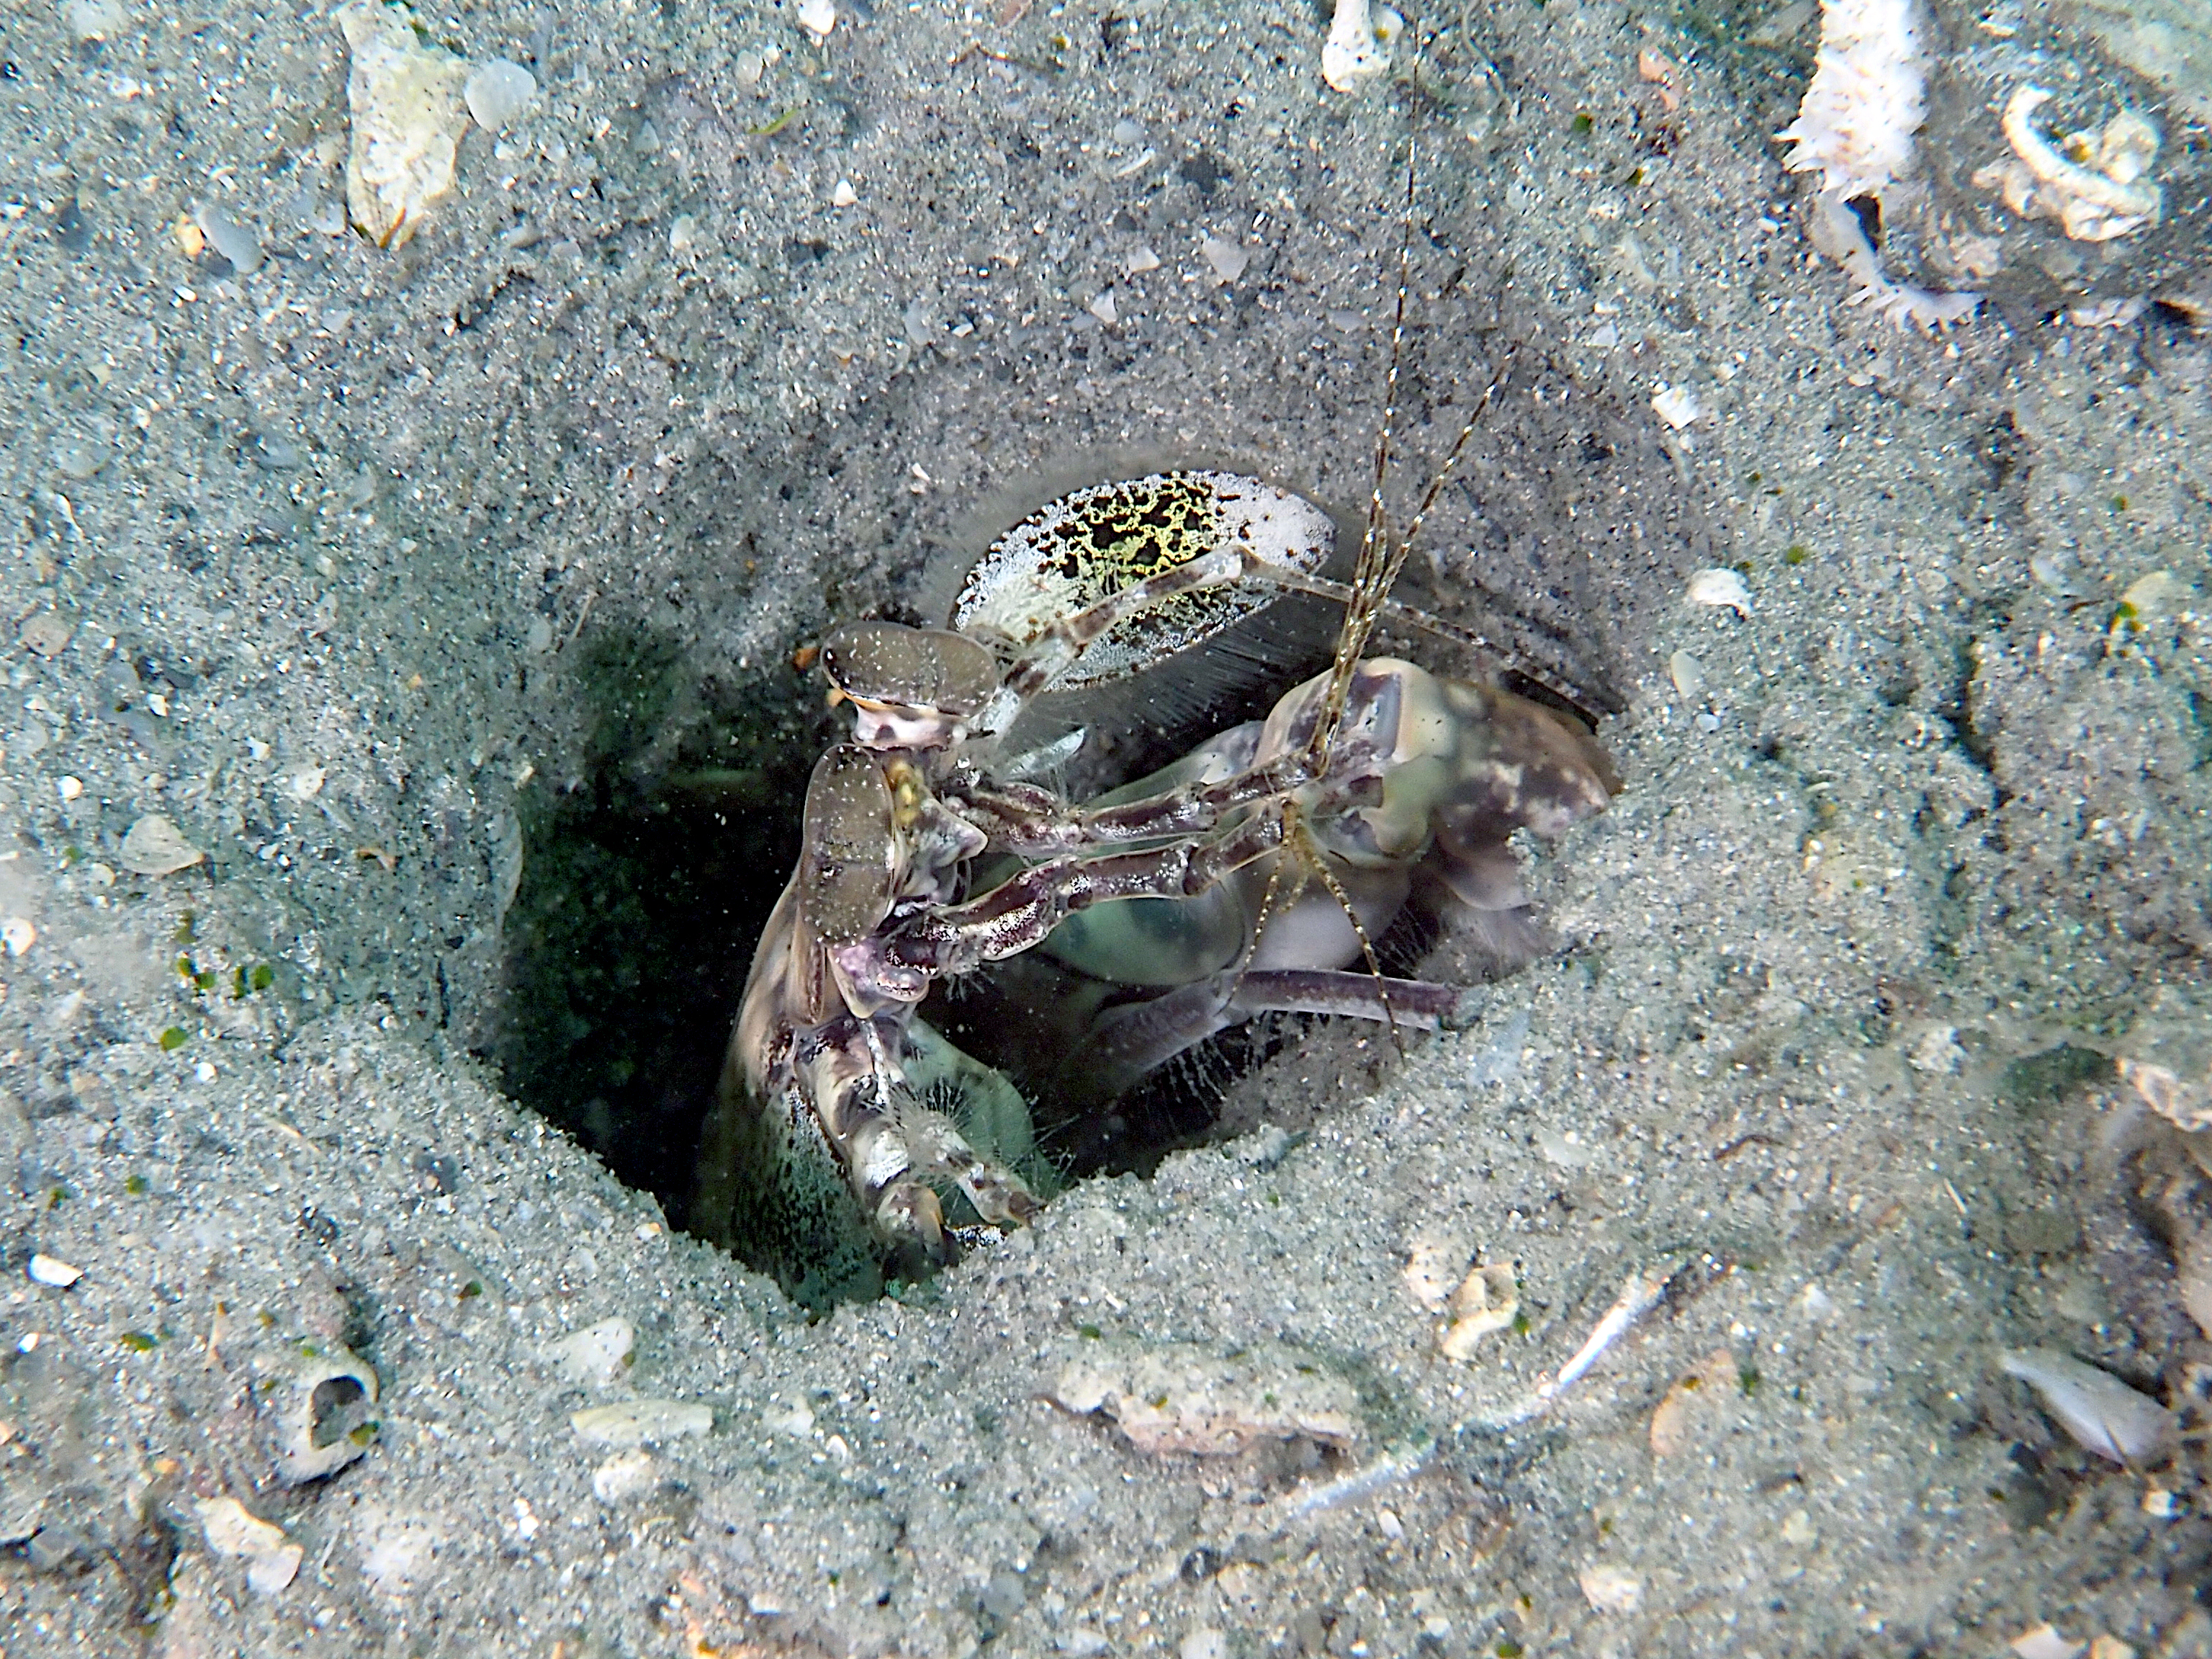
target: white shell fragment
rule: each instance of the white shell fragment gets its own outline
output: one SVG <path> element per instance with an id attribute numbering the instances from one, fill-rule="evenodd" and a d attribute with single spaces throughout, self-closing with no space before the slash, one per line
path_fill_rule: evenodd
<path id="1" fill-rule="evenodd" d="M 1686 428 L 1698 420 L 1704 412 L 1689 387 L 1663 385 L 1651 400 L 1651 408 L 1672 429 L 1680 430 Z"/>
<path id="2" fill-rule="evenodd" d="M 647 1443 L 706 1435 L 713 1429 L 713 1412 L 707 1405 L 663 1399 L 644 1398 L 576 1412 L 570 1416 L 571 1427 L 584 1444 L 627 1449 Z"/>
<path id="3" fill-rule="evenodd" d="M 149 815 L 136 822 L 125 836 L 120 849 L 120 861 L 127 870 L 141 875 L 164 876 L 196 866 L 205 859 L 204 852 L 190 843 L 173 822 L 162 815 Z"/>
<path id="4" fill-rule="evenodd" d="M 260 268 L 264 259 L 258 236 L 250 228 L 241 225 L 213 204 L 203 204 L 197 211 L 193 219 L 210 247 L 228 262 L 240 276 L 252 275 Z"/>
<path id="5" fill-rule="evenodd" d="M 659 1464 L 652 1454 L 640 1448 L 617 1453 L 594 1468 L 591 1481 L 594 1494 L 603 1504 L 614 1504 L 641 1495 L 652 1489 L 659 1479 Z"/>
<path id="6" fill-rule="evenodd" d="M 1627 1569 L 1609 1564 L 1597 1563 L 1583 1568 L 1577 1575 L 1577 1583 L 1590 1607 L 1601 1612 L 1633 1613 L 1640 1604 L 1644 1585 L 1639 1577 Z"/>
<path id="7" fill-rule="evenodd" d="M 34 1282 L 54 1288 L 69 1288 L 82 1277 L 82 1270 L 71 1264 L 41 1253 L 32 1255 L 27 1267 L 27 1274 Z"/>
<path id="8" fill-rule="evenodd" d="M 2021 1659 L 2075 1659 L 2084 1651 L 2087 1644 L 2069 1640 L 2047 1622 L 2025 1632 L 2008 1644 L 2008 1650 Z"/>
<path id="9" fill-rule="evenodd" d="M 283 1547 L 287 1540 L 281 1527 L 252 1515 L 237 1499 L 226 1496 L 198 1501 L 194 1507 L 210 1549 L 227 1557 L 248 1557 L 266 1554 Z"/>
<path id="10" fill-rule="evenodd" d="M 2008 96 L 2002 115 L 2002 130 L 2016 158 L 1978 170 L 1973 183 L 1998 192 L 2010 210 L 2024 217 L 2055 220 L 2070 240 L 2099 242 L 2117 239 L 2157 222 L 2163 211 L 2163 190 L 2145 177 L 2156 155 L 2160 134 L 2146 118 L 2123 109 L 2099 132 L 2072 135 L 2063 145 L 2054 144 L 2034 124 L 2035 112 L 2054 95 L 2039 87 L 2021 84 Z M 2079 162 L 2065 152 L 2077 148 L 2087 159 Z"/>
<path id="11" fill-rule="evenodd" d="M 836 25 L 838 14 L 833 0 L 800 0 L 797 13 L 797 20 L 800 27 L 817 47 L 825 43 Z"/>
<path id="12" fill-rule="evenodd" d="M 27 952 L 36 942 L 38 930 L 29 919 L 19 915 L 7 918 L 4 922 L 0 922 L 0 944 L 3 944 L 9 957 L 19 957 Z"/>
<path id="13" fill-rule="evenodd" d="M 1514 1269 L 1505 1264 L 1479 1266 L 1468 1273 L 1452 1296 L 1449 1310 L 1450 1322 L 1438 1333 L 1438 1348 L 1447 1358 L 1459 1362 L 1471 1358 L 1483 1336 L 1510 1327 L 1520 1312 Z"/>
<path id="14" fill-rule="evenodd" d="M 1686 699 L 1694 701 L 1703 693 L 1705 683 L 1703 667 L 1698 659 L 1686 650 L 1677 650 L 1671 654 L 1668 662 L 1670 677 L 1679 694 Z"/>
<path id="15" fill-rule="evenodd" d="M 1460 1281 L 1467 1252 L 1442 1239 L 1421 1238 L 1410 1246 L 1407 1261 L 1401 1275 L 1410 1293 L 1429 1311 L 1442 1313 Z"/>
<path id="16" fill-rule="evenodd" d="M 1310 1354 L 1276 1344 L 1256 1344 L 1225 1356 L 1201 1343 L 1091 1342 L 1061 1370 L 1047 1398 L 1078 1416 L 1103 1411 L 1140 1452 L 1231 1456 L 1263 1440 L 1304 1437 L 1327 1447 L 1347 1447 L 1358 1438 L 1357 1394 L 1347 1382 L 1316 1369 Z"/>
<path id="17" fill-rule="evenodd" d="M 400 246 L 416 234 L 429 205 L 452 191 L 459 142 L 469 119 L 461 94 L 470 68 L 465 60 L 419 42 L 404 7 L 353 0 L 337 14 L 351 55 L 348 91 L 351 116 L 351 142 L 346 172 L 347 198 L 351 221 L 368 239 L 386 248 Z"/>
<path id="18" fill-rule="evenodd" d="M 840 178 L 833 187 L 831 200 L 833 207 L 840 209 L 849 208 L 857 204 L 860 198 L 856 188 L 849 179 Z"/>
<path id="19" fill-rule="evenodd" d="M 2007 1352 L 2001 1359 L 2002 1370 L 2033 1388 L 2045 1410 L 2084 1448 L 2112 1462 L 2124 1465 L 2147 1461 L 2166 1446 L 2176 1425 L 2173 1413 L 2106 1371 L 2054 1349 L 2034 1349 Z"/>
<path id="20" fill-rule="evenodd" d="M 2195 1133 L 2212 1129 L 2212 1074 L 2201 1082 L 2187 1081 L 2170 1067 L 2123 1058 L 2116 1063 L 2121 1078 L 2130 1084 L 2147 1105 L 2185 1133 Z"/>
<path id="21" fill-rule="evenodd" d="M 529 70 L 508 60 L 494 58 L 479 64 L 468 76 L 462 92 L 471 118 L 484 130 L 497 133 L 511 125 L 537 95 L 537 82 Z"/>
<path id="22" fill-rule="evenodd" d="M 1234 283 L 1249 265 L 1251 252 L 1239 243 L 1209 234 L 1202 240 L 1200 252 L 1222 283 Z"/>
<path id="23" fill-rule="evenodd" d="M 375 1371 L 343 1346 L 310 1356 L 294 1376 L 292 1394 L 280 1420 L 277 1466 L 286 1484 L 298 1485 L 325 1476 L 360 1457 L 375 1437 L 375 1425 L 364 1418 L 366 1408 L 377 1401 L 380 1390 Z"/>
<path id="24" fill-rule="evenodd" d="M 257 1595 L 274 1595 L 290 1585 L 296 1576 L 304 1557 L 303 1547 L 294 1543 L 287 1543 L 250 1558 L 246 1576 L 248 1586 Z"/>
<path id="25" fill-rule="evenodd" d="M 1741 617 L 1748 617 L 1753 599 L 1742 576 L 1734 570 L 1715 567 L 1698 572 L 1691 579 L 1686 595 L 1692 603 L 1709 606 L 1730 608 Z"/>
<path id="26" fill-rule="evenodd" d="M 1338 0 L 1322 53 L 1322 76 L 1327 85 L 1339 93 L 1352 93 L 1365 84 L 1389 73 L 1392 59 L 1378 39 L 1369 0 Z"/>
<path id="27" fill-rule="evenodd" d="M 579 1387 L 605 1387 L 622 1376 L 629 1364 L 635 1344 L 635 1329 L 629 1321 L 613 1316 L 560 1339 L 550 1345 L 545 1354 L 558 1376 L 565 1382 Z"/>

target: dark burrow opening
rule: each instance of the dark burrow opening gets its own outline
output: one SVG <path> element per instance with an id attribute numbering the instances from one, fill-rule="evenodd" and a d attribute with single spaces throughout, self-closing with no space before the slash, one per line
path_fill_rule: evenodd
<path id="1" fill-rule="evenodd" d="M 504 994 L 494 1054 L 507 1094 L 568 1132 L 628 1184 L 653 1192 L 674 1224 L 687 1225 L 701 1124 L 711 1103 L 754 944 L 798 855 L 799 809 L 809 771 L 832 732 L 816 689 L 790 669 L 732 680 L 700 676 L 680 645 L 647 635 L 609 631 L 586 636 L 564 677 L 585 717 L 574 768 L 524 819 L 524 874 L 504 920 Z"/>

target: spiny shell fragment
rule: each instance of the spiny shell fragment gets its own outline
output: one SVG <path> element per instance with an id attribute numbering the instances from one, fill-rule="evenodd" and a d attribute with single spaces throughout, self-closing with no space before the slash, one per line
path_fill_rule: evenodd
<path id="1" fill-rule="evenodd" d="M 406 9 L 374 0 L 352 0 L 337 15 L 351 54 L 348 93 L 351 115 L 351 143 L 346 172 L 349 212 L 356 228 L 381 247 L 398 247 L 415 235 L 428 207 L 453 189 L 459 138 L 470 120 L 462 94 L 470 67 L 466 61 L 419 41 Z"/>

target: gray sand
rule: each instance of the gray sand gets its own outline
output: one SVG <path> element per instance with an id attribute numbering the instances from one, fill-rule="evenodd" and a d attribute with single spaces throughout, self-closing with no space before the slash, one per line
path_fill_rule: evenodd
<path id="1" fill-rule="evenodd" d="M 0 453 L 10 494 L 0 909 L 36 933 L 1 969 L 0 1650 L 13 1654 L 392 1653 L 1992 1654 L 2039 1626 L 2116 1654 L 2212 1654 L 2212 1531 L 2201 1441 L 2130 1470 L 2092 1456 L 1997 1367 L 2007 1349 L 2070 1351 L 2202 1421 L 2212 1379 L 2212 1212 L 2187 1152 L 2114 1074 L 2115 1057 L 2202 1056 L 2211 1031 L 2212 678 L 2202 605 L 2212 576 L 2212 347 L 2171 310 L 2106 329 L 1999 311 L 1936 340 L 1869 318 L 1808 249 L 1770 142 L 1801 90 L 1811 36 L 1766 54 L 1595 3 L 1470 11 L 1405 86 L 1334 95 L 1316 77 L 1322 21 L 1301 5 L 848 11 L 818 52 L 784 11 L 666 3 L 421 16 L 440 45 L 533 68 L 540 97 L 500 138 L 465 137 L 457 192 L 396 252 L 342 229 L 345 48 L 329 16 L 118 9 L 102 40 L 42 8 L 11 17 L 0 105 L 9 286 Z M 536 830 L 605 781 L 808 757 L 818 693 L 786 665 L 831 618 L 914 604 L 932 558 L 1012 481 L 1103 453 L 1227 453 L 1340 504 L 1361 499 L 1379 415 L 1409 112 L 1422 149 L 1402 494 L 1449 443 L 1500 314 L 1540 345 L 1541 398 L 1509 398 L 1408 589 L 1449 611 L 1478 578 L 1566 634 L 1524 648 L 1621 696 L 1603 734 L 1628 787 L 1610 812 L 1529 858 L 1556 954 L 1495 988 L 1475 1029 L 1392 1048 L 1372 1029 L 1316 1026 L 1230 1093 L 1242 1138 L 1068 1192 L 1029 1231 L 917 1290 L 813 1322 L 500 1090 Z M 1243 1352 L 1232 1419 L 1318 1389 L 1345 1426 L 1215 1456 L 1151 1449 L 1048 1400 L 1064 1370 Z M 1510 1263 L 1523 1318 L 1449 1360 L 1406 1267 Z M 1500 1430 L 1636 1275 L 1674 1269 L 1667 1295 L 1552 1412 Z M 573 1413 L 640 1398 L 708 1408 L 642 1449 L 586 1443 Z M 251 274 L 180 244 L 178 221 L 211 202 L 260 244 Z M 158 813 L 209 857 L 166 877 L 132 873 L 122 839 Z M 610 1317 L 635 1328 L 632 1362 L 592 1379 L 548 1346 Z M 293 1486 L 283 1462 L 319 1402 L 353 1461 Z M 789 824 L 757 801 L 724 823 L 772 884 Z M 298 1547 L 222 1553 L 228 1497 Z M 1685 599 L 1692 571 L 1741 568 L 1749 615 Z M 2177 190 L 2203 191 L 2203 132 L 2170 118 Z M 2116 629 L 2121 593 L 2158 570 L 2173 583 Z M 1646 50 L 1676 66 L 1679 110 L 1637 68 Z M 623 945 L 613 903 L 566 947 Z M 1679 432 L 1650 409 L 1663 384 L 1701 411 Z M 34 1252 L 82 1273 L 66 1289 L 33 1279 Z M 669 983 L 623 985 L 647 1024 Z M 326 1382 L 349 1349 L 381 1385 Z M 1224 283 L 1204 237 L 1249 253 Z"/>

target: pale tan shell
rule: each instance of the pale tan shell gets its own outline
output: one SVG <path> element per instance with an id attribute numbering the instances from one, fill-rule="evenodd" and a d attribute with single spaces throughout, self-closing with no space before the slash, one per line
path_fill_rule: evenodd
<path id="1" fill-rule="evenodd" d="M 149 815 L 139 819 L 127 833 L 120 848 L 120 861 L 128 871 L 143 875 L 161 877 L 198 865 L 206 856 L 203 850 L 190 843 L 172 820 L 160 815 Z"/>
<path id="2" fill-rule="evenodd" d="M 349 216 L 359 231 L 382 247 L 398 247 L 415 235 L 429 205 L 452 191 L 459 139 L 470 122 L 462 92 L 471 67 L 466 61 L 418 41 L 404 7 L 355 0 L 337 15 L 350 51 L 348 95 L 351 113 L 351 142 L 346 172 Z"/>

